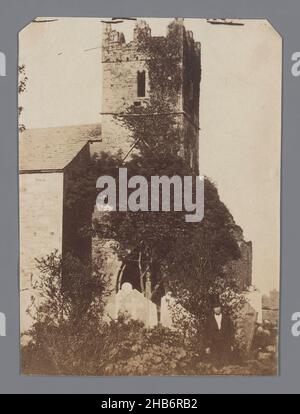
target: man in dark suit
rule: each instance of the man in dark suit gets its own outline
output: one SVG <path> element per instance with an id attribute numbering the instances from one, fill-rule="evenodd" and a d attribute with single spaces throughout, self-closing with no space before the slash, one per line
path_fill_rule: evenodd
<path id="1" fill-rule="evenodd" d="M 212 312 L 208 317 L 206 323 L 204 335 L 205 348 L 205 352 L 209 359 L 216 364 L 217 367 L 220 367 L 229 363 L 230 363 L 233 348 L 234 332 L 234 326 L 232 321 L 229 316 L 222 312 L 221 306 L 219 302 L 215 301 L 212 307 Z"/>

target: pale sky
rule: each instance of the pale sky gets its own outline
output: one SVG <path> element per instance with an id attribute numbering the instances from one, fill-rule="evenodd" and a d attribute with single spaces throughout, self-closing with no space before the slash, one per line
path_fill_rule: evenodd
<path id="1" fill-rule="evenodd" d="M 201 41 L 202 77 L 200 88 L 200 173 L 211 178 L 217 185 L 221 199 L 228 206 L 237 224 L 243 228 L 245 239 L 253 241 L 253 283 L 265 293 L 279 286 L 280 206 L 280 152 L 281 130 L 281 81 L 282 43 L 279 35 L 266 20 L 243 20 L 244 26 L 213 25 L 201 19 L 185 19 L 186 28 L 193 31 L 195 40 Z M 63 18 L 47 23 L 32 23 L 20 32 L 19 64 L 26 64 L 27 90 L 20 99 L 24 109 L 21 121 L 29 128 L 95 123 L 101 122 L 101 41 L 102 23 L 100 18 Z M 165 35 L 167 26 L 171 19 L 146 19 L 151 26 L 153 35 Z M 127 41 L 131 40 L 134 21 L 116 25 L 117 29 L 124 32 Z"/>

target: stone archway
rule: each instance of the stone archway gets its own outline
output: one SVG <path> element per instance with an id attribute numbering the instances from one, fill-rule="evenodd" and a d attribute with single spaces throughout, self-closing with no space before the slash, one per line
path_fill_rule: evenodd
<path id="1" fill-rule="evenodd" d="M 137 261 L 133 260 L 135 261 L 131 261 L 126 264 L 122 265 L 117 280 L 117 292 L 119 291 L 124 283 L 130 283 L 133 289 L 134 289 L 142 293 L 143 293 L 141 288 L 140 279 L 140 272 Z"/>
<path id="2" fill-rule="evenodd" d="M 120 266 L 116 280 L 115 290 L 117 297 L 119 293 L 120 295 L 124 286 L 130 285 L 133 291 L 137 292 L 141 295 L 137 297 L 142 297 L 142 296 L 156 306 L 157 316 L 158 323 L 160 322 L 161 316 L 161 303 L 162 299 L 165 295 L 165 287 L 162 280 L 158 283 L 156 276 L 154 271 L 150 272 L 149 267 L 142 270 L 139 265 L 138 257 L 133 257 L 133 258 Z M 143 276 L 143 281 L 141 284 L 141 273 Z"/>

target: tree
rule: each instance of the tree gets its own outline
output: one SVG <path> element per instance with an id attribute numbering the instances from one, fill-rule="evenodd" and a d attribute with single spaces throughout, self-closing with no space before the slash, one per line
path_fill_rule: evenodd
<path id="1" fill-rule="evenodd" d="M 224 272 L 225 265 L 230 261 L 241 257 L 235 234 L 236 225 L 232 216 L 226 206 L 221 202 L 215 185 L 206 177 L 205 182 L 205 216 L 201 223 L 186 223 L 185 218 L 185 211 L 155 212 L 104 212 L 94 219 L 93 233 L 104 239 L 112 239 L 116 241 L 115 249 L 122 263 L 121 275 L 128 266 L 134 265 L 139 275 L 138 289 L 159 305 L 162 294 L 171 289 L 182 305 L 195 315 L 200 322 L 207 313 L 208 300 L 215 282 L 219 278 L 225 280 L 224 289 L 233 288 L 233 284 Z M 198 173 L 196 166 L 191 166 L 183 156 L 182 145 L 189 144 L 190 136 L 186 137 L 187 142 L 182 144 L 182 127 L 173 115 L 173 110 L 182 86 L 181 49 L 175 38 L 171 36 L 165 40 L 168 44 L 162 50 L 157 43 L 148 41 L 146 37 L 139 42 L 139 53 L 146 55 L 149 72 L 150 95 L 146 105 L 128 107 L 123 116 L 118 118 L 131 133 L 132 141 L 135 151 L 124 160 L 119 153 L 115 156 L 104 152 L 94 160 L 85 173 L 78 172 L 78 179 L 74 194 L 70 194 L 70 203 L 88 203 L 92 209 L 96 198 L 95 180 L 102 175 L 108 175 L 117 178 L 119 167 L 127 167 L 128 178 L 134 175 L 141 175 L 150 180 L 150 176 L 165 175 L 169 177 L 191 175 L 194 179 Z M 192 76 L 201 76 L 194 72 Z M 181 294 L 186 290 L 188 295 Z"/>
<path id="2" fill-rule="evenodd" d="M 185 223 L 185 211 L 155 212 L 115 212 L 103 214 L 99 221 L 94 223 L 95 232 L 101 237 L 112 238 L 118 242 L 117 252 L 123 263 L 123 269 L 130 263 L 138 263 L 140 290 L 145 293 L 147 282 L 151 281 L 151 299 L 159 301 L 161 294 L 175 286 L 174 281 L 182 281 L 194 294 L 195 302 L 199 303 L 199 295 L 208 290 L 218 276 L 224 276 L 223 268 L 228 261 L 238 258 L 240 254 L 238 245 L 234 235 L 235 223 L 229 211 L 219 198 L 216 188 L 212 182 L 206 178 L 205 183 L 205 217 L 201 223 Z M 181 49 L 176 36 L 165 39 L 165 48 L 141 34 L 138 50 L 147 60 L 150 89 L 150 95 L 145 105 L 128 107 L 124 115 L 118 118 L 131 133 L 133 145 L 136 151 L 121 164 L 127 168 L 129 177 L 137 174 L 146 177 L 149 181 L 151 176 L 164 175 L 171 177 L 175 175 L 182 176 L 189 175 L 196 179 L 198 173 L 197 166 L 191 166 L 183 156 L 183 145 L 189 145 L 190 136 L 186 137 L 187 142 L 182 143 L 182 127 L 172 113 L 182 86 Z M 201 73 L 194 71 L 191 76 L 199 77 Z M 194 307 L 185 303 L 187 307 L 195 310 Z"/>
<path id="3" fill-rule="evenodd" d="M 34 321 L 29 331 L 24 333 L 29 338 L 29 342 L 22 350 L 24 371 L 53 374 L 68 374 L 75 373 L 84 375 L 89 366 L 95 365 L 103 346 L 102 340 L 105 329 L 105 322 L 103 318 L 105 298 L 109 292 L 108 288 L 109 282 L 101 272 L 98 266 L 85 264 L 76 258 L 69 255 L 63 259 L 56 251 L 51 253 L 42 259 L 37 261 L 37 268 L 39 272 L 39 277 L 34 287 L 36 295 L 32 297 L 32 302 L 28 312 Z M 98 334 L 98 341 L 94 340 Z"/>
<path id="4" fill-rule="evenodd" d="M 213 365 L 202 362 L 200 342 L 187 341 L 183 330 L 176 331 L 160 326 L 148 330 L 141 322 L 129 319 L 121 315 L 115 320 L 109 320 L 105 317 L 103 303 L 107 293 L 105 277 L 96 269 L 94 273 L 76 259 L 69 257 L 69 277 L 72 282 L 69 288 L 65 288 L 62 273 L 63 259 L 54 252 L 39 261 L 40 277 L 38 286 L 41 297 L 39 304 L 33 303 L 37 311 L 34 318 L 34 323 L 29 333 L 31 338 L 27 344 L 22 346 L 22 373 L 34 375 L 207 375 L 229 374 L 272 375 L 276 372 L 276 358 L 265 361 L 245 361 L 243 366 L 238 365 L 216 369 Z"/>

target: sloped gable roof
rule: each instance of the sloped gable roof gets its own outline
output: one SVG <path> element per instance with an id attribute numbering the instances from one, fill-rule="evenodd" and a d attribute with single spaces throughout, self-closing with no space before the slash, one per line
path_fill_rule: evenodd
<path id="1" fill-rule="evenodd" d="M 101 124 L 91 124 L 85 125 L 58 127 L 30 129 L 21 133 L 19 139 L 19 172 L 32 171 L 52 171 L 63 170 L 74 158 L 88 142 L 101 140 Z"/>

